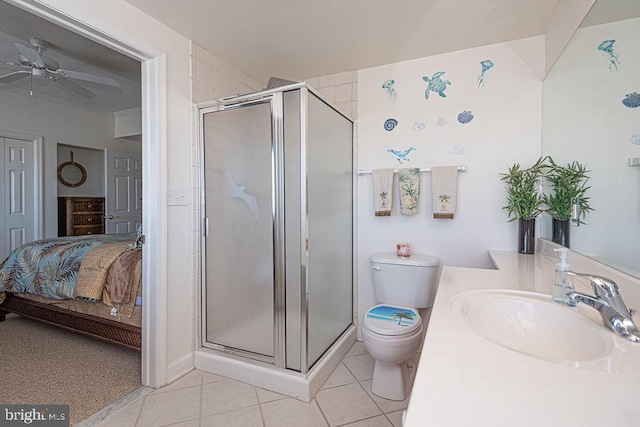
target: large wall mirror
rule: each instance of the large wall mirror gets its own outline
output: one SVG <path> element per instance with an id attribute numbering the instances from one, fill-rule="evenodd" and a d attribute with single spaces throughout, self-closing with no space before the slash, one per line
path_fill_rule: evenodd
<path id="1" fill-rule="evenodd" d="M 579 28 L 546 78 L 543 87 L 543 118 L 542 153 L 551 156 L 558 163 L 566 164 L 575 160 L 586 165 L 590 171 L 590 206 L 594 209 L 585 216 L 585 224 L 571 227 L 571 249 L 640 278 L 640 164 L 640 133 L 640 0 L 597 0 Z M 551 239 L 551 219 L 545 215 L 541 222 L 542 237 Z"/>

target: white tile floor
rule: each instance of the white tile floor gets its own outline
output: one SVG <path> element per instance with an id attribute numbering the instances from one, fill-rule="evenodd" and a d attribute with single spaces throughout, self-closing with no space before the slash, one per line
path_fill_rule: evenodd
<path id="1" fill-rule="evenodd" d="M 307 403 L 244 383 L 201 371 L 194 371 L 168 386 L 151 392 L 135 400 L 116 412 L 97 422 L 86 420 L 80 424 L 104 427 L 160 427 L 164 426 L 201 427 L 217 426 L 248 427 L 356 426 L 365 427 L 401 426 L 402 414 L 409 401 L 394 401 L 383 399 L 370 392 L 374 362 L 362 343 L 357 341 L 343 359 L 311 402 Z M 420 356 L 417 352 L 409 364 L 414 373 Z"/>

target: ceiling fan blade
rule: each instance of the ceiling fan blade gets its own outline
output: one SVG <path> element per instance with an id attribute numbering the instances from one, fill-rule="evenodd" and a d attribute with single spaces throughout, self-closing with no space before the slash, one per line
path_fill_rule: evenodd
<path id="1" fill-rule="evenodd" d="M 119 87 L 120 85 L 117 81 L 111 78 L 80 72 L 68 70 L 59 69 L 55 71 L 55 73 L 64 77 L 69 78 L 87 81 L 90 82 L 115 87 Z"/>
<path id="2" fill-rule="evenodd" d="M 37 67 L 44 68 L 45 64 L 42 58 L 39 53 L 35 50 L 17 43 L 14 43 L 15 46 L 22 55 L 30 62 Z"/>
<path id="3" fill-rule="evenodd" d="M 31 75 L 31 71 L 17 71 L 0 77 L 0 84 L 10 83 Z"/>
<path id="4" fill-rule="evenodd" d="M 95 98 L 97 95 L 92 92 L 73 82 L 63 77 L 59 77 L 54 79 L 54 81 L 73 92 L 82 97 L 87 98 Z"/>

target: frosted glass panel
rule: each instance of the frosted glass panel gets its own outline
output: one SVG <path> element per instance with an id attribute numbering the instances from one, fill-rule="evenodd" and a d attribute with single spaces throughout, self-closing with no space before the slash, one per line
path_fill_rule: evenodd
<path id="1" fill-rule="evenodd" d="M 352 123 L 309 92 L 308 110 L 307 181 L 309 247 L 307 265 L 308 315 L 308 367 L 312 366 L 318 359 L 352 323 L 352 183 L 353 175 L 352 152 Z"/>
<path id="2" fill-rule="evenodd" d="M 270 356 L 274 356 L 274 276 L 272 184 L 272 141 L 270 104 L 264 102 L 230 110 L 209 113 L 204 116 L 205 212 L 209 222 L 209 234 L 205 241 L 206 271 L 206 327 L 205 336 L 207 342 Z"/>
<path id="3" fill-rule="evenodd" d="M 286 302 L 286 368 L 301 371 L 301 318 L 302 314 L 301 285 L 301 268 L 303 251 L 302 247 L 301 218 L 302 213 L 301 204 L 301 135 L 300 137 L 301 127 L 300 89 L 283 93 L 284 117 L 284 126 L 283 131 L 284 139 L 285 175 L 284 183 L 285 187 L 285 202 L 286 264 L 285 268 Z"/>

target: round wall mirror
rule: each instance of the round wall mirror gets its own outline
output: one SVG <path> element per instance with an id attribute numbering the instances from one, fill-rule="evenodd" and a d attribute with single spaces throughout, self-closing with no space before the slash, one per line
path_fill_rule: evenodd
<path id="1" fill-rule="evenodd" d="M 67 162 L 60 164 L 57 171 L 58 179 L 62 184 L 71 187 L 76 187 L 82 185 L 86 181 L 87 175 L 86 169 L 82 165 L 78 163 L 73 161 L 73 151 L 71 151 L 71 160 Z"/>

